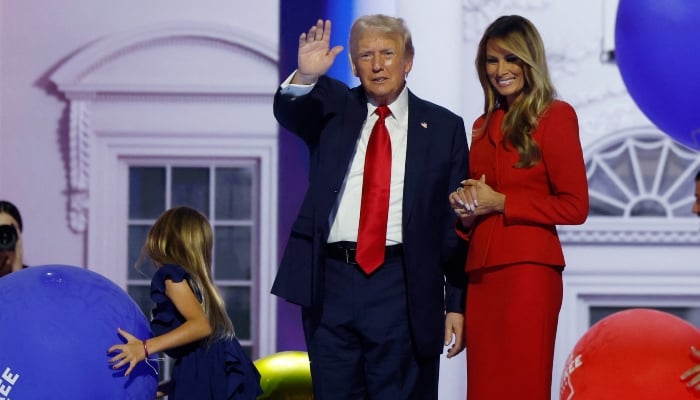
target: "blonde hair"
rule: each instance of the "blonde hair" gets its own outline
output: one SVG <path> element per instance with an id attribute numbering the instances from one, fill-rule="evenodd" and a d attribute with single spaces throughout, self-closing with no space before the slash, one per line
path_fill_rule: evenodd
<path id="1" fill-rule="evenodd" d="M 411 33 L 403 19 L 380 14 L 373 15 L 364 15 L 355 20 L 351 28 L 349 40 L 351 62 L 354 62 L 357 54 L 359 39 L 365 31 L 374 30 L 387 35 L 395 35 L 401 38 L 403 45 L 403 58 L 412 59 L 415 51 L 413 46 Z"/>
<path id="2" fill-rule="evenodd" d="M 172 264 L 179 265 L 189 273 L 191 281 L 189 282 L 195 292 L 201 294 L 203 310 L 208 319 L 213 331 L 209 341 L 224 338 L 230 338 L 234 336 L 233 324 L 227 314 L 223 299 L 212 280 L 211 273 L 213 238 L 211 226 L 205 216 L 193 208 L 182 206 L 169 209 L 162 214 L 149 231 L 144 247 L 144 251 L 157 265 Z"/>
<path id="3" fill-rule="evenodd" d="M 503 145 L 511 145 L 518 151 L 520 159 L 514 167 L 527 168 L 535 165 L 542 159 L 539 147 L 532 137 L 532 133 L 536 130 L 539 118 L 551 103 L 556 94 L 548 72 L 544 46 L 540 34 L 532 23 L 521 15 L 500 16 L 487 28 L 479 44 L 475 63 L 479 79 L 485 95 L 484 113 L 485 121 L 481 131 L 474 134 L 480 134 L 487 125 L 490 117 L 495 110 L 501 107 L 507 107 L 505 98 L 499 94 L 490 82 L 486 73 L 486 48 L 489 41 L 493 40 L 503 49 L 510 52 L 519 59 L 525 81 L 522 93 L 508 109 L 501 127 L 504 134 Z"/>

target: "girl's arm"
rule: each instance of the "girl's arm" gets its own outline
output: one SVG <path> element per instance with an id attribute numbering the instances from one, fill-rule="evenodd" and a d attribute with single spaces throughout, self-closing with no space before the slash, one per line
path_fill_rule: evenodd
<path id="1" fill-rule="evenodd" d="M 212 329 L 200 303 L 199 303 L 187 281 L 175 282 L 166 278 L 165 283 L 166 290 L 165 294 L 174 304 L 177 309 L 186 321 L 177 328 L 165 334 L 147 340 L 146 342 L 149 354 L 159 352 L 187 344 L 209 336 L 212 332 Z"/>
<path id="2" fill-rule="evenodd" d="M 108 361 L 113 364 L 113 369 L 118 369 L 129 363 L 125 376 L 129 375 L 137 363 L 147 358 L 147 354 L 160 352 L 196 341 L 206 337 L 212 333 L 212 329 L 204 312 L 187 281 L 175 282 L 166 278 L 165 283 L 166 290 L 165 294 L 174 304 L 178 311 L 182 314 L 186 321 L 175 329 L 165 334 L 144 341 L 119 328 L 118 333 L 126 339 L 128 343 L 111 346 L 107 353 L 120 352 Z"/>

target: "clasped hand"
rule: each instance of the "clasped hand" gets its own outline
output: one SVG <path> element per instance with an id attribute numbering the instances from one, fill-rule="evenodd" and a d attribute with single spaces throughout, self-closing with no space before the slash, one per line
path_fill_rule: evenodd
<path id="1" fill-rule="evenodd" d="M 462 186 L 458 188 L 449 195 L 450 206 L 461 220 L 464 226 L 470 226 L 476 217 L 489 214 L 496 212 L 503 212 L 505 203 L 505 195 L 495 191 L 487 184 L 485 174 L 478 180 L 472 179 L 468 179 L 461 182 Z"/>

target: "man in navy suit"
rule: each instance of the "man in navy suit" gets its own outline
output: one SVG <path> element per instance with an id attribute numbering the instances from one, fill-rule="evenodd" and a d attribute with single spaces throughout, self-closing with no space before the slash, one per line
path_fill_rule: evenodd
<path id="1" fill-rule="evenodd" d="M 401 19 L 377 14 L 356 19 L 350 32 L 350 52 L 353 71 L 362 84 L 352 89 L 325 75 L 343 46 L 330 47 L 331 22 L 320 20 L 299 38 L 298 69 L 281 85 L 274 99 L 274 114 L 280 124 L 301 138 L 310 149 L 310 183 L 294 225 L 271 293 L 300 305 L 316 400 L 369 399 L 378 400 L 437 399 L 439 359 L 444 346 L 448 346 L 447 357 L 453 357 L 463 349 L 466 244 L 456 238 L 454 217 L 446 198 L 468 176 L 468 147 L 463 119 L 444 108 L 416 97 L 406 86 L 406 78 L 412 67 L 414 52 L 410 33 Z M 379 106 L 388 106 L 390 114 L 385 120 L 391 143 L 391 170 L 388 218 L 382 264 L 369 274 L 358 265 L 356 254 L 367 145 L 373 127 L 379 117 L 374 113 Z"/>

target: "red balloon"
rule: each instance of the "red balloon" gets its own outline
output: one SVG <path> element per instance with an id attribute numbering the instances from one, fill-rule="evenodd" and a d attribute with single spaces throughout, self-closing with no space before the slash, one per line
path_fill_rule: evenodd
<path id="1" fill-rule="evenodd" d="M 649 309 L 631 309 L 612 314 L 593 325 L 578 342 L 569 356 L 564 368 L 560 389 L 560 400 L 679 400 L 700 398 L 680 380 L 680 375 L 698 362 L 692 358 L 690 345 L 700 346 L 700 332 L 689 322 L 668 313 Z"/>

